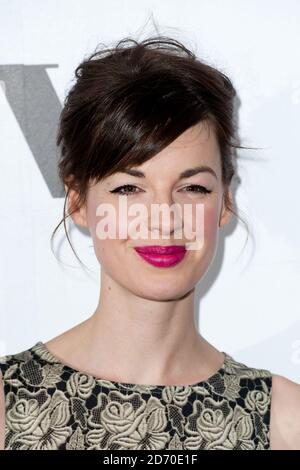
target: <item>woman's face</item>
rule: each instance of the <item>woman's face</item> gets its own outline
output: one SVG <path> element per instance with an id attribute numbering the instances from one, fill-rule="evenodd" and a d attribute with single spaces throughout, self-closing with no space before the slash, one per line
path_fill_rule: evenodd
<path id="1" fill-rule="evenodd" d="M 136 295 L 148 299 L 159 300 L 178 299 L 194 288 L 204 275 L 213 259 L 217 248 L 219 226 L 228 222 L 230 214 L 223 205 L 223 186 L 221 180 L 221 160 L 219 148 L 214 131 L 202 122 L 190 128 L 182 134 L 167 147 L 145 163 L 131 168 L 145 174 L 140 176 L 119 172 L 112 175 L 91 186 L 88 193 L 86 204 L 76 213 L 72 215 L 75 222 L 88 227 L 92 237 L 96 256 L 101 266 L 101 270 L 124 288 Z M 158 245 L 184 245 L 192 240 L 186 236 L 184 224 L 189 224 L 195 232 L 199 224 L 203 224 L 203 242 L 200 249 L 188 249 L 181 261 L 171 266 L 163 267 L 151 264 L 138 254 L 133 246 Z M 166 215 L 155 220 L 151 219 L 151 208 L 164 203 L 170 208 L 174 203 L 181 208 L 189 206 L 191 216 L 185 221 L 183 217 L 176 219 L 171 212 L 170 220 Z M 146 232 L 137 232 L 142 226 L 137 224 L 130 225 L 138 215 L 128 212 L 133 204 L 139 204 L 145 211 L 142 215 Z M 116 235 L 112 232 L 108 238 L 99 237 L 102 218 L 116 228 Z M 180 177 L 182 173 L 200 166 L 209 167 L 213 172 L 201 171 L 190 176 Z M 196 204 L 202 204 L 204 218 L 196 219 Z M 112 210 L 104 213 L 100 216 L 99 208 L 103 203 Z M 119 204 L 119 198 L 123 203 L 126 213 Z M 124 237 L 118 236 L 120 228 Z M 176 238 L 180 233 L 182 238 Z"/>

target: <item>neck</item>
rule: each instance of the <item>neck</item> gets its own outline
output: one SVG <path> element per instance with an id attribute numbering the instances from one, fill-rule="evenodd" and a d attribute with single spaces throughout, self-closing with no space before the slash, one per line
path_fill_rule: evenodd
<path id="1" fill-rule="evenodd" d="M 115 282 L 109 277 L 102 273 L 99 302 L 93 315 L 79 326 L 80 332 L 80 343 L 77 347 L 78 354 L 83 358 L 88 354 L 88 361 L 95 374 L 115 380 L 147 384 L 182 383 L 196 381 L 208 375 L 221 364 L 221 354 L 206 341 L 198 332 L 195 321 L 194 298 L 194 289 L 182 298 L 169 301 L 157 301 L 149 300 L 134 295 Z"/>

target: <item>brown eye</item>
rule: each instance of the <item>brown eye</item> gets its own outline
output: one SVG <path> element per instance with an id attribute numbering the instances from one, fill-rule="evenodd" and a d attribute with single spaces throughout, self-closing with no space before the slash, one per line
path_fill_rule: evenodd
<path id="1" fill-rule="evenodd" d="M 139 189 L 136 186 L 127 184 L 116 188 L 115 189 L 110 191 L 111 193 L 123 195 L 131 195 L 136 193 L 135 189 Z"/>
<path id="2" fill-rule="evenodd" d="M 188 190 L 190 193 L 189 188 L 191 188 L 191 192 L 196 192 L 204 194 L 207 194 L 212 192 L 213 191 L 209 190 L 203 186 L 194 184 L 192 185 L 190 185 L 184 188 L 184 190 Z"/>

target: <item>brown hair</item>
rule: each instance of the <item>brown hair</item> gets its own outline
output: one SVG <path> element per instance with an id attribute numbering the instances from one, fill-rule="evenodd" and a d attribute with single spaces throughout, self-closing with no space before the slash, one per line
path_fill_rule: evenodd
<path id="1" fill-rule="evenodd" d="M 75 255 L 79 259 L 72 246 L 66 228 L 65 220 L 86 200 L 88 186 L 91 179 L 96 181 L 129 167 L 141 164 L 157 154 L 188 128 L 206 119 L 215 130 L 221 154 L 222 182 L 224 186 L 224 201 L 226 208 L 247 225 L 238 215 L 233 208 L 227 191 L 235 173 L 236 148 L 250 148 L 240 146 L 237 134 L 237 124 L 234 117 L 234 100 L 236 92 L 231 81 L 225 74 L 197 58 L 194 53 L 177 40 L 161 35 L 157 35 L 139 42 L 130 38 L 121 39 L 113 48 L 96 48 L 94 52 L 80 63 L 75 70 L 76 81 L 65 98 L 58 125 L 57 144 L 62 149 L 58 166 L 60 179 L 67 187 L 62 219 L 53 232 L 51 239 L 63 221 L 67 238 Z M 75 189 L 78 194 L 77 206 L 67 214 L 66 205 L 70 189 Z"/>

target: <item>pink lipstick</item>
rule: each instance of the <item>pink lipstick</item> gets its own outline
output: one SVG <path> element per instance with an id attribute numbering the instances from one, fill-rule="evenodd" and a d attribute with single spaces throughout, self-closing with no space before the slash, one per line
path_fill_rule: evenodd
<path id="1" fill-rule="evenodd" d="M 155 245 L 150 246 L 146 246 L 134 247 L 137 253 L 147 262 L 157 267 L 169 267 L 178 264 L 184 257 L 187 251 L 184 245 L 163 246 Z"/>

